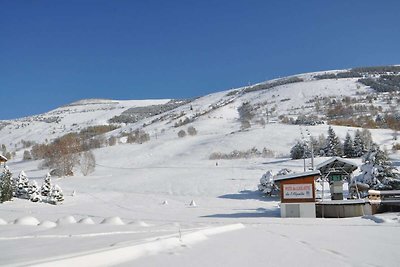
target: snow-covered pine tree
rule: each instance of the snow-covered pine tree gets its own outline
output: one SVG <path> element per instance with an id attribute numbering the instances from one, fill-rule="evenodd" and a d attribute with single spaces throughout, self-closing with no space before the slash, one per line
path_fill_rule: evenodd
<path id="1" fill-rule="evenodd" d="M 29 186 L 29 180 L 27 177 L 26 173 L 22 170 L 19 174 L 17 179 L 15 183 L 16 183 L 16 197 L 21 198 L 29 198 L 29 192 L 28 194 Z"/>
<path id="2" fill-rule="evenodd" d="M 343 148 L 343 153 L 345 157 L 350 158 L 354 157 L 355 153 L 353 143 L 353 141 L 348 131 L 347 133 L 344 141 Z"/>
<path id="3" fill-rule="evenodd" d="M 364 163 L 361 167 L 362 172 L 361 177 L 361 182 L 367 183 L 369 185 L 373 188 L 378 189 L 400 189 L 400 176 L 396 168 L 392 164 L 389 159 L 386 151 L 381 150 L 378 145 L 372 143 L 371 149 L 367 153 L 364 158 Z"/>
<path id="4" fill-rule="evenodd" d="M 326 156 L 342 156 L 343 154 L 343 150 L 342 145 L 338 137 L 331 126 L 329 126 L 328 131 L 328 135 L 326 140 L 325 153 Z"/>
<path id="5" fill-rule="evenodd" d="M 39 188 L 36 181 L 33 180 L 29 185 L 29 191 L 28 189 L 29 199 L 33 202 L 37 202 L 41 201 L 41 197 L 40 195 Z"/>
<path id="6" fill-rule="evenodd" d="M 8 166 L 4 167 L 2 174 L 0 176 L 0 203 L 2 203 L 6 201 L 10 201 L 12 199 L 13 195 L 12 175 L 12 174 L 8 167 L 6 167 Z"/>
<path id="7" fill-rule="evenodd" d="M 259 191 L 263 192 L 264 193 L 269 196 L 271 196 L 273 193 L 278 191 L 279 190 L 277 186 L 275 184 L 273 179 L 273 175 L 271 171 L 269 171 L 263 175 L 260 180 L 260 184 L 258 186 Z"/>
<path id="8" fill-rule="evenodd" d="M 49 198 L 49 203 L 57 205 L 56 204 L 63 201 L 64 200 L 63 193 L 61 189 L 58 185 L 54 185 L 51 190 L 51 192 Z"/>
<path id="9" fill-rule="evenodd" d="M 355 157 L 359 157 L 363 156 L 366 152 L 365 144 L 363 139 L 361 135 L 361 131 L 357 129 L 355 133 L 354 139 L 353 143 L 354 142 L 353 146 L 354 148 L 354 155 Z"/>
<path id="10" fill-rule="evenodd" d="M 46 175 L 43 183 L 40 190 L 40 194 L 43 196 L 49 196 L 51 189 L 51 177 L 50 173 L 47 173 Z"/>

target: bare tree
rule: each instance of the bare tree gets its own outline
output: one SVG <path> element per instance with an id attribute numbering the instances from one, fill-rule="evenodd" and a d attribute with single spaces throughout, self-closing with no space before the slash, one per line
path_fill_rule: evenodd
<path id="1" fill-rule="evenodd" d="M 96 160 L 95 162 L 95 157 L 92 151 L 86 151 L 82 153 L 81 154 L 80 165 L 81 171 L 84 176 L 86 176 L 91 173 L 95 170 Z"/>

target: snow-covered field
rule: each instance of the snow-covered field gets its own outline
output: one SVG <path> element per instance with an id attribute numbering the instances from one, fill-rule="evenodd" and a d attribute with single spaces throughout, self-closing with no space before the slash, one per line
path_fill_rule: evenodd
<path id="1" fill-rule="evenodd" d="M 143 144 L 120 144 L 95 150 L 96 170 L 88 176 L 81 175 L 78 169 L 73 177 L 53 178 L 52 182 L 61 185 L 66 200 L 59 206 L 18 199 L 0 205 L 0 266 L 138 266 L 374 266 L 397 266 L 400 259 L 397 249 L 400 245 L 400 213 L 391 213 L 359 218 L 335 219 L 283 219 L 279 217 L 279 202 L 277 198 L 266 198 L 257 189 L 258 181 L 267 170 L 276 172 L 283 168 L 303 171 L 303 160 L 288 160 L 290 148 L 301 135 L 300 126 L 279 124 L 273 121 L 265 126 L 257 125 L 241 132 L 236 109 L 245 101 L 256 103 L 274 98 L 291 100 L 281 102 L 276 111 L 282 114 L 296 107 L 301 108 L 307 100 L 315 96 L 354 95 L 359 89 L 353 79 L 311 81 L 283 86 L 269 90 L 246 94 L 230 101 L 225 92 L 205 96 L 177 109 L 176 113 L 184 112 L 189 117 L 208 109 L 212 105 L 227 100 L 226 104 L 199 117 L 191 124 L 198 130 L 198 135 L 178 138 L 176 133 L 181 129 L 186 129 L 188 125 L 176 128 L 168 121 L 161 121 L 144 128 L 151 136 L 151 140 Z M 1 132 L 0 142 L 14 147 L 21 139 L 40 141 L 54 138 L 78 127 L 104 124 L 110 118 L 131 107 L 165 103 L 169 100 L 151 101 L 106 101 L 92 100 L 58 109 L 43 117 L 57 115 L 61 117 L 60 122 L 51 124 L 27 118 L 4 127 Z M 48 170 L 38 169 L 40 161 L 22 161 L 22 148 L 8 164 L 15 177 L 22 170 L 40 185 Z M 212 152 L 228 153 L 234 150 L 246 150 L 254 147 L 274 151 L 275 157 L 228 160 L 208 160 Z M 381 145 L 391 146 L 392 132 L 388 130 L 372 130 L 373 139 Z M 312 136 L 317 137 L 328 130 L 327 124 L 307 127 Z M 143 125 L 142 121 L 136 124 L 126 125 L 107 135 L 116 134 Z M 356 129 L 347 127 L 333 127 L 342 140 L 346 133 Z M 400 154 L 392 154 L 398 166 Z M 326 159 L 316 159 L 316 164 Z"/>

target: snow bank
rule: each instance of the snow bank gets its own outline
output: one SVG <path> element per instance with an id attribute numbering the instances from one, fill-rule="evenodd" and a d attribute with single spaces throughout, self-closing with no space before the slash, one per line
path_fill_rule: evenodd
<path id="1" fill-rule="evenodd" d="M 67 217 L 60 218 L 57 220 L 57 224 L 59 225 L 72 224 L 76 223 L 76 219 L 72 216 L 65 216 Z"/>
<path id="2" fill-rule="evenodd" d="M 140 226 L 143 227 L 149 227 L 150 225 L 143 221 L 133 221 L 128 224 Z"/>
<path id="3" fill-rule="evenodd" d="M 7 223 L 7 221 L 3 220 L 5 219 L 0 218 L 0 225 L 6 225 Z"/>
<path id="4" fill-rule="evenodd" d="M 101 223 L 101 224 L 118 225 L 123 225 L 125 224 L 121 219 L 120 217 L 115 217 L 117 216 L 113 217 L 105 218 Z"/>
<path id="5" fill-rule="evenodd" d="M 47 228 L 52 228 L 57 226 L 58 225 L 54 222 L 50 221 L 42 221 L 39 225 L 39 226 Z"/>
<path id="6" fill-rule="evenodd" d="M 39 221 L 37 218 L 30 216 L 27 216 L 19 218 L 14 221 L 14 224 L 19 225 L 30 225 L 35 226 L 39 225 L 40 222 Z"/>
<path id="7" fill-rule="evenodd" d="M 78 223 L 83 224 L 91 225 L 95 224 L 93 220 L 89 217 L 85 218 L 82 218 L 81 221 L 80 219 Z"/>
<path id="8" fill-rule="evenodd" d="M 79 255 L 73 255 L 56 260 L 47 261 L 43 261 L 35 263 L 26 263 L 30 266 L 40 266 L 44 267 L 49 266 L 97 266 L 107 266 L 116 265 L 129 262 L 143 256 L 155 254 L 167 250 L 180 247 L 184 244 L 187 245 L 193 244 L 205 240 L 210 236 L 235 230 L 244 229 L 244 224 L 234 224 L 197 231 L 192 233 L 186 234 L 181 237 L 163 238 L 159 237 L 154 241 L 131 246 L 124 247 L 102 251 L 95 251 L 91 253 L 86 253 Z"/>

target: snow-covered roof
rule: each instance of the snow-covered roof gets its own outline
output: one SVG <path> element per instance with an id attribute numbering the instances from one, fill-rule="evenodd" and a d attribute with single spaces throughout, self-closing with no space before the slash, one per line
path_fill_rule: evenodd
<path id="1" fill-rule="evenodd" d="M 347 173 L 351 173 L 357 169 L 358 167 L 356 164 L 348 160 L 338 157 L 333 157 L 328 160 L 317 165 L 316 168 L 318 170 L 323 174 L 325 174 L 329 172 L 329 170 L 333 169 L 337 169 L 346 171 Z"/>
<path id="2" fill-rule="evenodd" d="M 311 171 L 299 173 L 294 173 L 286 175 L 278 176 L 274 179 L 274 181 L 278 181 L 287 180 L 298 178 L 311 176 L 320 175 L 320 174 L 319 170 L 314 170 L 316 171 Z"/>
<path id="3" fill-rule="evenodd" d="M 0 162 L 5 162 L 9 160 L 4 156 L 0 154 Z"/>

